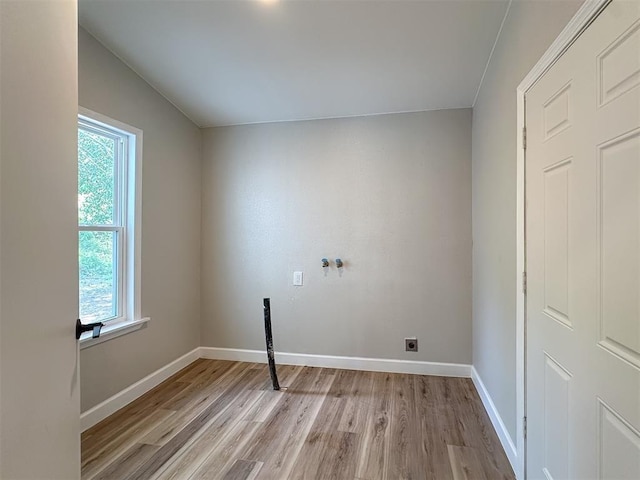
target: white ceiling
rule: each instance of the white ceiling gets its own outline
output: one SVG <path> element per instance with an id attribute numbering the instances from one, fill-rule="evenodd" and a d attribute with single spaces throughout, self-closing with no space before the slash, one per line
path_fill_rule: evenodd
<path id="1" fill-rule="evenodd" d="M 80 23 L 84 27 L 201 127 L 224 125 L 467 107 L 472 106 L 509 0 L 482 1 L 478 0 L 279 0 L 80 0 Z"/>

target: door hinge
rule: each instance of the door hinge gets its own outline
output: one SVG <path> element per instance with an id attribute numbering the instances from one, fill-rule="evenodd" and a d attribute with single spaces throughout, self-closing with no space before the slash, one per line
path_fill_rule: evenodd
<path id="1" fill-rule="evenodd" d="M 526 151 L 527 145 L 527 136 L 526 125 L 522 130 L 522 143 L 523 149 L 525 149 Z"/>
<path id="2" fill-rule="evenodd" d="M 527 437 L 527 416 L 523 417 L 523 435 L 526 440 Z"/>
<path id="3" fill-rule="evenodd" d="M 522 272 L 522 293 L 526 295 L 527 293 L 527 272 Z"/>

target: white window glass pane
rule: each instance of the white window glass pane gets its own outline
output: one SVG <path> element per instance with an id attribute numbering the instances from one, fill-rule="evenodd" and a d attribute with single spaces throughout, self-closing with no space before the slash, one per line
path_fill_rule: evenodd
<path id="1" fill-rule="evenodd" d="M 78 129 L 78 209 L 80 225 L 113 225 L 115 208 L 116 152 L 116 143 L 114 139 L 81 129 Z"/>
<path id="2" fill-rule="evenodd" d="M 87 323 L 105 320 L 117 316 L 118 309 L 117 302 L 117 271 L 116 232 L 110 231 L 80 231 L 79 236 L 79 293 L 80 317 L 83 323 Z"/>

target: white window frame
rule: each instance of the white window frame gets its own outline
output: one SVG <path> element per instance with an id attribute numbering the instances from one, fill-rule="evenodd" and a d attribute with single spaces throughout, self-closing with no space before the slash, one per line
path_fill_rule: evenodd
<path id="1" fill-rule="evenodd" d="M 150 318 L 142 318 L 141 309 L 141 218 L 142 160 L 143 134 L 142 130 L 85 108 L 79 106 L 78 126 L 89 130 L 93 129 L 98 133 L 109 136 L 108 131 L 114 132 L 123 140 L 121 153 L 124 158 L 123 168 L 116 180 L 124 183 L 122 198 L 124 205 L 115 205 L 114 217 L 120 219 L 119 226 L 78 226 L 78 231 L 117 231 L 119 236 L 117 256 L 120 270 L 118 274 L 118 309 L 116 317 L 105 320 L 100 337 L 94 340 L 89 331 L 80 338 L 80 347 L 85 348 L 142 328 Z"/>

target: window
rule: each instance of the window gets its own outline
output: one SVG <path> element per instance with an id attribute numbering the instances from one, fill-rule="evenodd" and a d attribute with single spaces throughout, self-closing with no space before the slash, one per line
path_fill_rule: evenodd
<path id="1" fill-rule="evenodd" d="M 79 307 L 81 320 L 85 323 L 101 321 L 107 323 L 128 322 L 140 319 L 139 304 L 139 236 L 141 131 L 95 113 L 82 109 L 78 122 L 78 224 L 79 266 Z"/>

